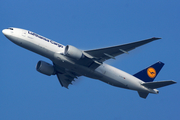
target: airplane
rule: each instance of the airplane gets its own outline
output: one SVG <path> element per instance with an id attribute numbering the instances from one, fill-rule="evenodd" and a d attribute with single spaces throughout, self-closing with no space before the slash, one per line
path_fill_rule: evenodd
<path id="1" fill-rule="evenodd" d="M 68 88 L 69 84 L 76 79 L 81 76 L 85 76 L 93 79 L 97 79 L 113 86 L 128 89 L 137 91 L 140 97 L 146 99 L 149 93 L 157 94 L 160 92 L 156 89 L 162 87 L 176 83 L 175 81 L 171 80 L 163 81 L 159 81 L 153 82 L 156 77 L 160 71 L 164 64 L 163 62 L 159 61 L 154 64 L 135 74 L 131 75 L 121 70 L 109 65 L 103 62 L 109 59 L 115 59 L 116 56 L 126 53 L 126 55 L 130 51 L 138 47 L 156 40 L 161 39 L 155 37 L 135 42 L 114 46 L 103 48 L 88 50 L 81 50 L 71 45 L 65 46 L 59 43 L 42 36 L 34 32 L 28 30 L 17 28 L 12 27 L 2 30 L 2 33 L 11 41 L 19 46 L 29 50 L 45 57 L 51 60 L 53 64 L 50 64 L 42 60 L 38 61 L 36 66 L 36 70 L 41 73 L 49 76 L 56 75 L 62 87 Z"/>

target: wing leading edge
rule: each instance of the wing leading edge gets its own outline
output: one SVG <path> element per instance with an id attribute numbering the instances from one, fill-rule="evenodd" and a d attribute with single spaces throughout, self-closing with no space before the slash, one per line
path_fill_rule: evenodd
<path id="1" fill-rule="evenodd" d="M 115 46 L 104 48 L 97 49 L 84 51 L 86 53 L 92 56 L 97 60 L 100 62 L 104 62 L 106 60 L 113 58 L 113 59 L 117 56 L 124 53 L 128 53 L 128 51 L 135 49 L 135 48 L 143 45 L 153 41 L 156 40 L 160 39 L 162 38 L 157 38 L 153 37 L 153 38 L 148 39 L 135 42 L 121 45 Z"/>

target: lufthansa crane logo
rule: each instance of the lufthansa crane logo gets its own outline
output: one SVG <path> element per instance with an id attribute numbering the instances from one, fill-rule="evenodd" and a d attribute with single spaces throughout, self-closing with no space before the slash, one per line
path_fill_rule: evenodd
<path id="1" fill-rule="evenodd" d="M 150 78 L 154 78 L 156 75 L 156 70 L 153 68 L 151 67 L 147 69 L 147 73 Z"/>

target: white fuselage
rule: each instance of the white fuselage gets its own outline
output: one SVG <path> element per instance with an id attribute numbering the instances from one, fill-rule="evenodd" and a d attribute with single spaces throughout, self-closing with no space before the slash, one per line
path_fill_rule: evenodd
<path id="1" fill-rule="evenodd" d="M 67 69 L 72 70 L 81 75 L 83 75 L 91 78 L 98 79 L 111 85 L 124 88 L 143 92 L 156 93 L 157 93 L 157 89 L 150 89 L 143 86 L 140 84 L 144 83 L 143 81 L 123 71 L 104 63 L 102 64 L 94 70 L 90 69 L 87 67 L 80 65 L 77 64 L 73 61 L 64 55 L 65 46 L 37 34 L 33 32 L 26 30 L 17 28 L 13 28 L 13 31 L 8 29 L 4 29 L 3 32 L 7 38 L 13 42 L 14 43 L 22 47 L 48 58 L 58 65 Z"/>

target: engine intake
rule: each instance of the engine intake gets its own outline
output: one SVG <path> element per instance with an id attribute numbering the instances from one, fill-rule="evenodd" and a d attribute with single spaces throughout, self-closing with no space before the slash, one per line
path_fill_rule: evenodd
<path id="1" fill-rule="evenodd" d="M 36 70 L 41 73 L 49 76 L 51 75 L 55 75 L 55 70 L 53 66 L 54 65 L 52 65 L 48 63 L 43 61 L 39 61 L 36 66 Z"/>
<path id="2" fill-rule="evenodd" d="M 82 51 L 75 47 L 70 45 L 67 45 L 65 48 L 65 52 L 64 53 L 65 55 L 74 59 L 80 60 L 79 59 L 83 58 L 83 56 L 84 56 Z"/>

